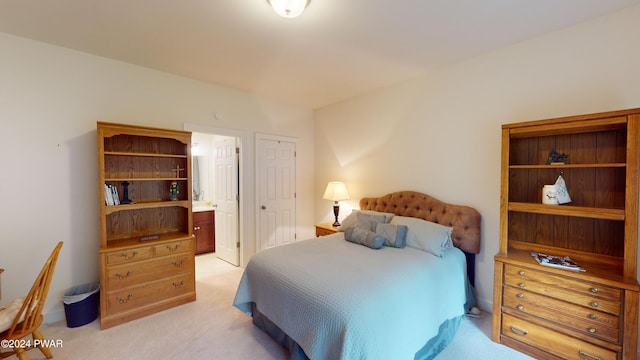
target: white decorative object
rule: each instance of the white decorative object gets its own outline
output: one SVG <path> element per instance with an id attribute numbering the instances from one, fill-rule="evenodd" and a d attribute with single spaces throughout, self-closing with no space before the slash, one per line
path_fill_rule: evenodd
<path id="1" fill-rule="evenodd" d="M 567 187 L 563 177 L 560 175 L 557 180 L 555 184 L 556 190 L 556 194 L 557 200 L 559 204 L 563 204 L 568 203 L 572 201 L 569 195 Z"/>
<path id="2" fill-rule="evenodd" d="M 556 187 L 555 185 L 545 185 L 543 186 L 542 195 L 542 203 L 545 204 L 553 205 L 557 205 L 559 204 L 557 196 Z"/>

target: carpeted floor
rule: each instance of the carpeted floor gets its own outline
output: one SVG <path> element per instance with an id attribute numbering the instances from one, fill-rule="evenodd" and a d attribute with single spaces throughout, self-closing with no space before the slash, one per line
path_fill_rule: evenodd
<path id="1" fill-rule="evenodd" d="M 250 317 L 231 306 L 242 270 L 218 260 L 212 255 L 196 257 L 197 279 L 197 301 L 102 331 L 97 320 L 82 327 L 68 328 L 65 321 L 43 326 L 41 331 L 47 339 L 61 340 L 63 347 L 51 348 L 55 359 L 90 359 L 94 360 L 121 359 L 250 359 L 255 360 L 288 359 L 288 353 L 252 324 Z M 436 359 L 441 360 L 478 359 L 496 359 L 523 360 L 532 358 L 490 341 L 491 315 L 487 313 L 476 319 L 472 318 L 464 319 L 453 341 Z M 45 359 L 37 349 L 27 352 L 31 360 Z"/>

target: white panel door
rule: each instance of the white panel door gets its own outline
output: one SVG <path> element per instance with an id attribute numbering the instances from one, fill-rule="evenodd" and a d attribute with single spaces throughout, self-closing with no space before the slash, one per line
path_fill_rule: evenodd
<path id="1" fill-rule="evenodd" d="M 215 168 L 214 199 L 216 205 L 215 214 L 215 248 L 216 256 L 225 261 L 237 266 L 239 265 L 238 209 L 238 156 L 236 142 L 236 138 L 226 138 L 214 142 L 214 164 Z"/>
<path id="2" fill-rule="evenodd" d="M 258 190 L 259 222 L 258 237 L 259 251 L 269 248 L 293 242 L 296 240 L 295 206 L 296 173 L 295 158 L 295 142 L 260 138 L 257 145 L 258 161 Z"/>

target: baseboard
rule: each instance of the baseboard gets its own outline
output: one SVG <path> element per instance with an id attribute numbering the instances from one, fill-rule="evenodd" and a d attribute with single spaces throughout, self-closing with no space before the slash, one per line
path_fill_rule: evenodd
<path id="1" fill-rule="evenodd" d="M 486 299 L 477 299 L 477 306 L 484 312 L 488 313 L 492 313 L 493 306 L 493 302 Z"/>
<path id="2" fill-rule="evenodd" d="M 45 324 L 49 324 L 54 323 L 65 320 L 66 319 L 64 309 L 60 307 L 55 307 L 54 309 L 50 309 L 49 311 L 44 314 L 44 318 L 43 323 Z"/>

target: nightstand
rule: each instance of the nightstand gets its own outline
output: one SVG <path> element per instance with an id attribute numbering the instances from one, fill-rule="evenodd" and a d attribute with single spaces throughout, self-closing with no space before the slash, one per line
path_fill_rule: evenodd
<path id="1" fill-rule="evenodd" d="M 339 227 L 334 227 L 331 222 L 327 223 L 316 224 L 315 226 L 316 230 L 316 237 L 330 235 L 336 233 L 338 228 Z"/>

